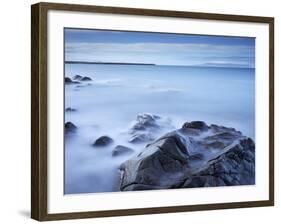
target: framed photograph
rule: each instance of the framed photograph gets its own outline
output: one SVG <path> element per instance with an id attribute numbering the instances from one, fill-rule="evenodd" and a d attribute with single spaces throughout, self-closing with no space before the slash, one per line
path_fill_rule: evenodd
<path id="1" fill-rule="evenodd" d="M 32 174 L 32 200 L 31 217 L 39 221 L 52 220 L 177 212 L 232 208 L 270 206 L 274 205 L 274 18 L 189 12 L 48 3 L 32 4 L 32 67 Z"/>

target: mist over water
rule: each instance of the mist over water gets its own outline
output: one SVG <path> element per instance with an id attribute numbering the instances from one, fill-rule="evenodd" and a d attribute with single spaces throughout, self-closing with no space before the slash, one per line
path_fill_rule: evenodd
<path id="1" fill-rule="evenodd" d="M 112 151 L 116 145 L 122 145 L 130 147 L 137 153 L 143 148 L 145 144 L 129 144 L 127 133 L 138 114 L 149 113 L 161 116 L 172 124 L 170 129 L 180 128 L 185 121 L 203 120 L 208 124 L 215 124 L 234 128 L 240 131 L 245 135 L 255 140 L 255 70 L 248 68 L 221 68 L 199 67 L 169 66 L 116 65 L 82 64 L 65 64 L 65 76 L 72 78 L 75 75 L 90 76 L 94 81 L 65 86 L 65 108 L 70 107 L 78 110 L 74 112 L 65 112 L 65 122 L 72 121 L 78 128 L 77 133 L 66 137 L 65 142 L 65 194 L 107 192 L 118 191 L 118 168 L 120 164 L 134 155 L 116 157 L 112 157 Z M 96 148 L 92 146 L 95 140 L 102 135 L 107 135 L 114 139 L 114 144 L 104 148 Z M 159 133 L 159 137 L 170 130 L 167 128 Z"/>

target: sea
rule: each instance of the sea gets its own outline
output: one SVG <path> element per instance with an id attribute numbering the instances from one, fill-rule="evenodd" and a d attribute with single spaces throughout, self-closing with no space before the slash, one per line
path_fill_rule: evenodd
<path id="1" fill-rule="evenodd" d="M 77 131 L 74 135 L 65 137 L 65 159 L 64 163 L 65 173 L 65 183 L 64 190 L 65 194 L 99 193 L 119 191 L 119 166 L 133 155 L 117 157 L 112 157 L 112 150 L 117 145 L 123 145 L 135 149 L 135 154 L 144 148 L 144 144 L 135 145 L 128 143 L 127 132 L 135 121 L 138 114 L 148 113 L 160 116 L 170 122 L 170 130 L 164 130 L 159 135 L 181 127 L 187 121 L 203 121 L 209 125 L 214 124 L 235 128 L 255 141 L 255 68 L 235 68 L 187 66 L 102 64 L 69 64 L 65 63 L 65 76 L 71 78 L 76 75 L 91 77 L 92 81 L 79 84 L 65 85 L 65 108 L 71 107 L 77 110 L 73 112 L 65 112 L 65 122 L 70 121 L 78 127 Z M 96 148 L 92 146 L 96 139 L 104 134 L 114 139 L 114 145 L 102 148 Z"/>

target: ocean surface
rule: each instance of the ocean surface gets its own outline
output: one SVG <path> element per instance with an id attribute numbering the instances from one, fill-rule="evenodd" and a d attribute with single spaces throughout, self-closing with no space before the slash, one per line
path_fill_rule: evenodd
<path id="1" fill-rule="evenodd" d="M 65 64 L 65 76 L 72 78 L 74 75 L 89 76 L 94 81 L 84 82 L 78 85 L 65 85 L 65 108 L 70 107 L 78 110 L 74 112 L 65 112 L 65 122 L 72 121 L 78 128 L 77 133 L 65 139 L 65 194 L 108 192 L 118 191 L 118 168 L 120 164 L 130 158 L 129 156 L 112 157 L 112 151 L 115 145 L 124 145 L 133 148 L 136 153 L 145 146 L 141 144 L 135 145 L 128 143 L 125 135 L 135 120 L 138 114 L 149 113 L 161 116 L 171 123 L 171 129 L 180 128 L 185 121 L 204 120 L 208 125 L 215 124 L 234 128 L 240 131 L 245 135 L 255 140 L 255 69 L 247 68 L 227 68 L 141 65 L 113 65 L 91 64 Z M 95 148 L 91 145 L 101 135 L 108 135 L 114 139 L 114 145 L 104 148 Z M 163 130 L 163 134 L 171 130 Z"/>

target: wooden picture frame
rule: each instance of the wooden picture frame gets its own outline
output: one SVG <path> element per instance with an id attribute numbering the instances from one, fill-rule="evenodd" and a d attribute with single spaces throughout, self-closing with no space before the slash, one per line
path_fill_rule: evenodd
<path id="1" fill-rule="evenodd" d="M 151 214 L 162 213 L 181 212 L 205 210 L 270 206 L 274 206 L 274 18 L 269 17 L 231 15 L 176 11 L 168 11 L 145 9 L 110 7 L 98 6 L 49 3 L 39 3 L 31 6 L 31 26 L 32 30 L 31 35 L 31 57 L 32 61 L 31 68 L 31 132 L 32 136 L 31 147 L 31 218 L 41 221 L 67 219 L 74 219 L 132 215 Z M 48 206 L 48 124 L 48 57 L 47 53 L 48 47 L 48 11 L 58 11 L 76 12 L 87 13 L 96 13 L 138 16 L 160 17 L 171 18 L 182 18 L 203 20 L 248 23 L 266 24 L 269 28 L 269 65 L 268 69 L 269 79 L 269 106 L 268 110 L 269 116 L 269 134 L 269 140 L 268 151 L 269 155 L 268 192 L 268 200 L 260 200 L 236 202 L 186 205 L 176 206 L 151 207 L 94 211 L 48 213 Z"/>

